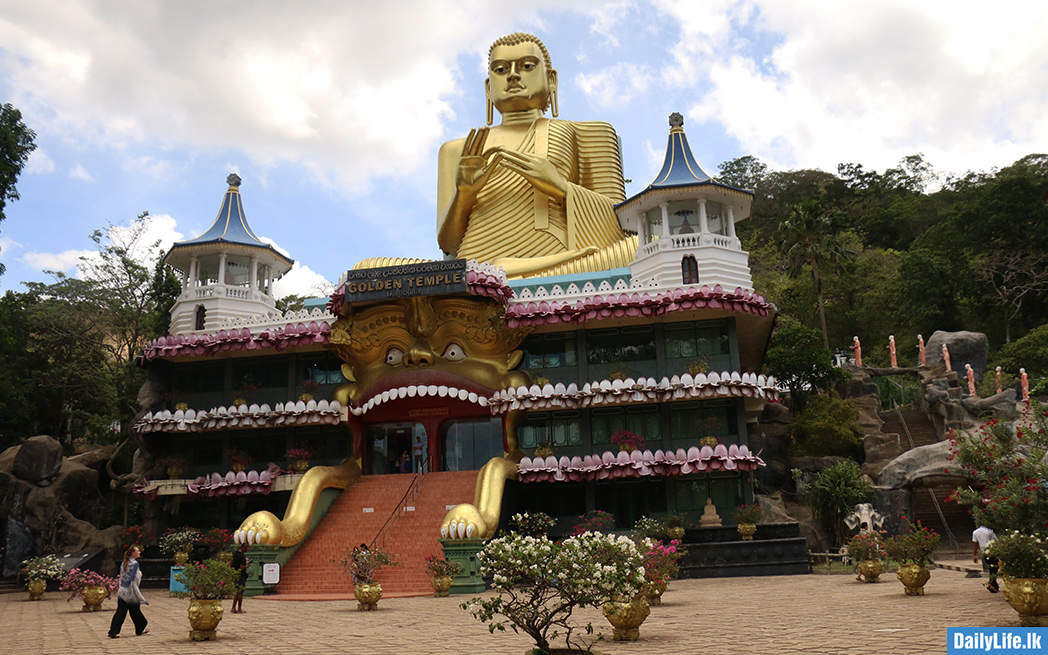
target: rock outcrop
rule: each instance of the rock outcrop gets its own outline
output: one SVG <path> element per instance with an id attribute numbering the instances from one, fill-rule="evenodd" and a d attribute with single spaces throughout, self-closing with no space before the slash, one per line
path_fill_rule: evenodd
<path id="1" fill-rule="evenodd" d="M 904 453 L 884 467 L 878 479 L 878 486 L 896 489 L 910 488 L 916 486 L 936 486 L 946 484 L 960 485 L 965 479 L 954 474 L 952 462 L 949 458 L 951 453 L 949 440 L 936 443 L 915 448 Z"/>
<path id="2" fill-rule="evenodd" d="M 50 485 L 58 475 L 62 465 L 63 453 L 61 444 L 51 436 L 42 435 L 29 438 L 20 446 L 14 459 L 12 472 L 15 477 L 42 486 Z"/>
<path id="3" fill-rule="evenodd" d="M 952 371 L 963 373 L 966 364 L 971 364 L 977 381 L 981 380 L 985 372 L 989 349 L 988 337 L 983 333 L 964 331 L 955 332 L 935 331 L 926 343 L 926 358 L 929 366 L 941 373 L 946 368 L 942 354 L 942 345 L 946 344 L 950 354 Z"/>

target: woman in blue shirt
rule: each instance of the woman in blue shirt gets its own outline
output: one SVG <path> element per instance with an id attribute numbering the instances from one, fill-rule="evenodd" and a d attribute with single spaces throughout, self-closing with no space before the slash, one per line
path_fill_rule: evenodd
<path id="1" fill-rule="evenodd" d="M 141 604 L 148 604 L 140 590 L 140 584 L 142 576 L 138 561 L 141 553 L 137 546 L 132 546 L 125 552 L 120 570 L 120 577 L 119 588 L 117 593 L 118 605 L 112 620 L 108 635 L 111 638 L 117 638 L 128 612 L 134 624 L 136 635 L 143 635 L 148 633 L 147 626 L 148 622 L 141 611 Z"/>

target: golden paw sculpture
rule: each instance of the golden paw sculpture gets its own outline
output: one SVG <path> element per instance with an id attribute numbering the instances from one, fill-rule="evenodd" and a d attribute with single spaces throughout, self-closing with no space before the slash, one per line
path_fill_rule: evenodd
<path id="1" fill-rule="evenodd" d="M 485 539 L 492 537 L 499 523 L 502 498 L 506 481 L 517 478 L 518 466 L 515 461 L 505 458 L 493 458 L 478 472 L 474 495 L 474 504 L 459 504 L 448 512 L 440 526 L 441 537 L 445 539 Z"/>
<path id="2" fill-rule="evenodd" d="M 350 458 L 338 466 L 319 466 L 311 468 L 305 473 L 292 493 L 284 518 L 280 519 L 268 511 L 255 512 L 246 518 L 234 533 L 234 543 L 262 544 L 287 547 L 297 544 L 306 536 L 320 492 L 328 488 L 345 489 L 362 475 L 357 460 Z"/>

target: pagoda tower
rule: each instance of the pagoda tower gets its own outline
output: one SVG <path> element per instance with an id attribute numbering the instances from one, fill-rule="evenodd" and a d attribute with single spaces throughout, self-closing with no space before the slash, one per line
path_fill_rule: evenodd
<path id="1" fill-rule="evenodd" d="M 735 224 L 750 217 L 753 191 L 740 189 L 718 182 L 705 173 L 694 157 L 683 129 L 683 116 L 675 112 L 669 117 L 670 131 L 663 167 L 653 182 L 640 192 L 617 206 L 616 211 L 621 227 L 638 234 L 639 245 L 630 267 L 632 278 L 660 286 L 707 286 L 712 289 L 716 284 L 729 291 L 737 288 L 752 289 L 752 280 L 748 264 L 748 252 L 743 250 L 735 231 Z"/>
<path id="2" fill-rule="evenodd" d="M 243 318 L 274 311 L 273 283 L 290 270 L 294 261 L 258 239 L 247 222 L 239 189 L 241 178 L 233 173 L 227 177 L 228 186 L 219 213 L 212 226 L 203 234 L 193 239 L 175 243 L 164 257 L 164 262 L 181 274 L 182 292 L 171 310 L 171 331 L 173 335 L 216 330 L 230 319 Z"/>

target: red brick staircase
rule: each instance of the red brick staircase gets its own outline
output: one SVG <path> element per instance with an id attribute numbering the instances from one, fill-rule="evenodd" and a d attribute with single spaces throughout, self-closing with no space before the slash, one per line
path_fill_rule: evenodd
<path id="1" fill-rule="evenodd" d="M 329 561 L 341 559 L 346 549 L 362 543 L 371 543 L 417 476 L 412 473 L 375 476 L 364 476 L 336 499 L 324 519 L 281 571 L 281 581 L 277 588 L 278 595 L 323 598 L 352 596 L 352 582 L 340 563 Z M 425 568 L 426 555 L 440 555 L 439 528 L 448 506 L 472 501 L 477 471 L 427 473 L 422 479 L 418 495 L 405 501 L 403 506 L 414 507 L 414 511 L 401 511 L 393 526 L 385 535 L 385 543 L 377 546 L 396 555 L 401 566 L 383 569 L 375 576 L 387 597 L 432 594 Z M 374 512 L 364 512 L 365 508 L 373 508 Z"/>

